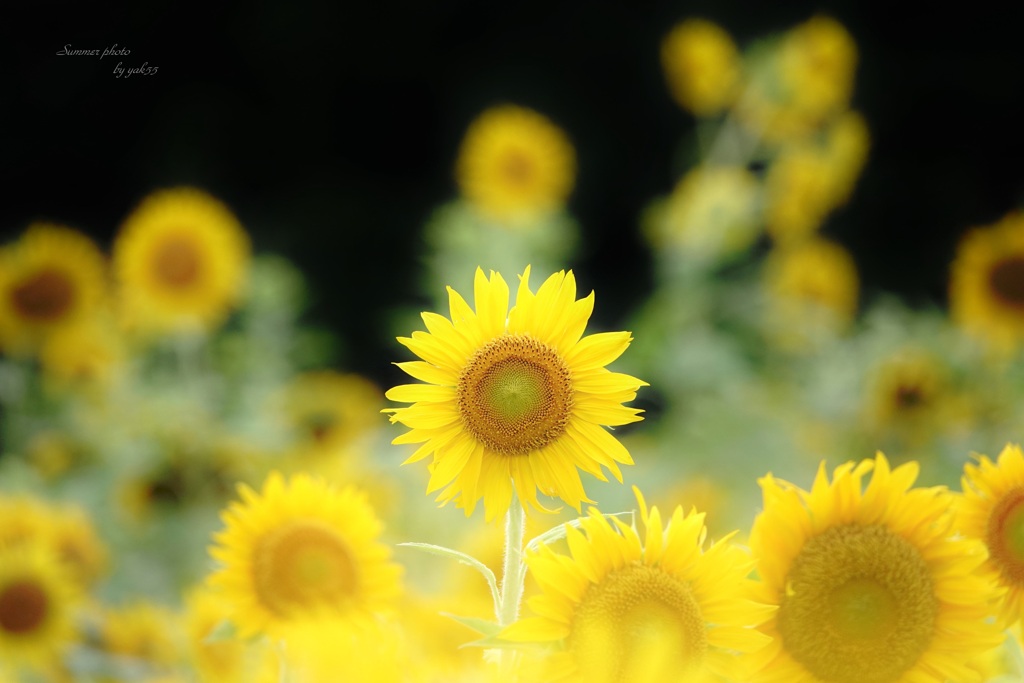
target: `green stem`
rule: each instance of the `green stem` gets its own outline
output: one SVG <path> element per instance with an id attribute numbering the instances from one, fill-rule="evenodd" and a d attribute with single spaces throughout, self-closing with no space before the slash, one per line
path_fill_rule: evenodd
<path id="1" fill-rule="evenodd" d="M 503 627 L 509 626 L 517 620 L 524 586 L 526 568 L 523 559 L 523 544 L 525 525 L 524 508 L 514 492 L 506 520 L 503 574 L 498 617 L 499 624 Z M 500 655 L 500 665 L 503 675 L 511 674 L 514 669 L 518 653 L 510 650 L 501 650 Z"/>
<path id="2" fill-rule="evenodd" d="M 498 617 L 500 625 L 507 626 L 515 622 L 518 617 L 520 601 L 522 596 L 525 571 L 522 555 L 525 520 L 523 506 L 514 493 L 506 520 L 504 560 L 500 610 Z"/>

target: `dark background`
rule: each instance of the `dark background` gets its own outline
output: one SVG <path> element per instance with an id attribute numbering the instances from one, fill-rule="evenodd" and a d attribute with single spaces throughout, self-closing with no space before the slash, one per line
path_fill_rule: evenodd
<path id="1" fill-rule="evenodd" d="M 671 103 L 657 61 L 660 40 L 676 21 L 699 15 L 720 23 L 742 45 L 823 12 L 843 22 L 858 43 L 861 56 L 853 105 L 864 112 L 873 134 L 872 157 L 850 205 L 831 217 L 824 231 L 853 250 L 868 298 L 880 292 L 900 293 L 912 306 L 944 305 L 947 270 L 958 236 L 969 226 L 993 222 L 1024 198 L 1024 54 L 1019 39 L 1024 7 L 1012 16 L 977 3 L 912 15 L 865 3 L 607 2 L 398 2 L 387 4 L 302 0 L 198 8 L 165 1 L 108 11 L 37 5 L 30 16 L 0 19 L 4 83 L 0 105 L 0 238 L 13 238 L 35 219 L 55 220 L 85 230 L 109 248 L 119 223 L 142 197 L 155 188 L 184 184 L 200 186 L 230 205 L 253 235 L 256 250 L 283 253 L 304 270 L 316 297 L 307 319 L 348 339 L 343 365 L 381 378 L 398 351 L 384 324 L 391 307 L 424 301 L 415 288 L 422 253 L 421 228 L 433 208 L 456 194 L 451 170 L 459 141 L 469 121 L 487 106 L 508 101 L 536 108 L 567 130 L 577 149 L 581 173 L 570 206 L 585 230 L 585 244 L 574 266 L 587 286 L 598 289 L 597 327 L 614 327 L 651 290 L 650 257 L 637 232 L 637 215 L 648 200 L 671 189 L 676 145 L 693 127 L 693 119 Z M 115 44 L 132 50 L 126 57 L 56 56 L 60 48 L 99 49 Z M 157 66 L 157 75 L 116 79 L 112 72 L 117 64 Z"/>

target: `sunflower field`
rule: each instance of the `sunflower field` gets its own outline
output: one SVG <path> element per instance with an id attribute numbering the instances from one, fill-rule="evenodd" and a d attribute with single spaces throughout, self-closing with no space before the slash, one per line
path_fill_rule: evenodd
<path id="1" fill-rule="evenodd" d="M 895 295 L 865 295 L 854 255 L 824 229 L 859 198 L 858 185 L 872 152 L 872 123 L 854 105 L 861 49 L 841 20 L 819 13 L 743 44 L 724 25 L 697 16 L 665 24 L 658 45 L 660 90 L 693 124 L 670 189 L 635 207 L 634 234 L 649 256 L 652 287 L 613 328 L 601 309 L 615 294 L 599 275 L 574 268 L 592 235 L 570 204 L 588 155 L 556 115 L 509 100 L 480 108 L 451 150 L 451 195 L 437 195 L 417 232 L 416 296 L 380 308 L 375 319 L 389 332 L 375 342 L 394 363 L 384 370 L 345 348 L 345 332 L 310 323 L 309 303 L 385 299 L 372 286 L 317 292 L 302 263 L 262 244 L 230 199 L 197 182 L 155 184 L 126 207 L 109 243 L 58 219 L 16 225 L 0 248 L 0 683 L 1006 683 L 1024 679 L 1024 280 L 1024 213 L 1009 206 L 990 224 L 965 225 L 948 272 L 948 306 L 911 306 Z"/>

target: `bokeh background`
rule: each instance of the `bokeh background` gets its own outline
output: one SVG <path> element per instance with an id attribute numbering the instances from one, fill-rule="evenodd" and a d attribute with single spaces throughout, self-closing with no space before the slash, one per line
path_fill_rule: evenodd
<path id="1" fill-rule="evenodd" d="M 51 219 L 84 230 L 108 247 L 120 223 L 146 192 L 183 183 L 201 187 L 228 203 L 253 235 L 256 250 L 285 254 L 304 271 L 314 296 L 307 322 L 333 330 L 345 341 L 337 361 L 388 384 L 397 377 L 390 364 L 397 352 L 386 313 L 396 303 L 427 306 L 417 288 L 424 248 L 420 231 L 434 208 L 457 194 L 451 169 L 468 122 L 489 105 L 511 101 L 543 112 L 568 133 L 579 154 L 579 177 L 569 205 L 585 235 L 574 267 L 586 287 L 600 289 L 596 325 L 611 329 L 651 290 L 651 256 L 637 229 L 643 204 L 669 190 L 680 173 L 676 146 L 696 123 L 669 98 L 658 59 L 659 42 L 676 21 L 699 15 L 722 24 L 741 46 L 824 12 L 846 26 L 858 44 L 860 59 L 853 105 L 865 114 L 873 139 L 870 159 L 851 203 L 830 217 L 823 231 L 854 252 L 866 299 L 880 291 L 898 293 L 913 305 L 944 304 L 949 265 L 959 236 L 968 226 L 992 223 L 1024 197 L 1024 126 L 1024 57 L 1017 40 L 1024 9 L 986 11 L 984 4 L 910 14 L 862 2 L 693 2 L 341 3 L 305 0 L 190 7 L 164 1 L 110 10 L 39 6 L 1 25 L 5 102 L 0 108 L 1 234 L 11 238 L 36 219 Z M 55 56 L 62 47 L 101 48 L 115 44 L 131 49 L 128 57 Z M 116 79 L 111 72 L 117 63 L 158 66 L 156 75 Z"/>

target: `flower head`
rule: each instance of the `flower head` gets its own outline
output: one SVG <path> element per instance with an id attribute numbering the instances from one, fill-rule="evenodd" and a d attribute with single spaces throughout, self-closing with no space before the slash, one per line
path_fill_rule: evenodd
<path id="1" fill-rule="evenodd" d="M 718 25 L 704 19 L 689 19 L 676 25 L 663 41 L 661 48 L 661 61 L 672 96 L 681 107 L 700 116 L 714 115 L 729 105 L 735 97 L 738 89 L 741 67 L 738 51 L 730 36 Z"/>
<path id="2" fill-rule="evenodd" d="M 106 293 L 106 263 L 99 249 L 87 236 L 68 228 L 47 224 L 33 224 L 16 243 L 0 248 L 0 351 L 17 354 L 37 352 L 43 343 L 56 332 L 87 319 L 96 310 Z"/>
<path id="3" fill-rule="evenodd" d="M 774 608 L 750 600 L 751 582 L 746 578 L 753 564 L 750 557 L 724 539 L 705 550 L 704 514 L 677 507 L 665 525 L 656 506 L 648 510 L 636 488 L 645 535 L 615 518 L 610 521 L 594 508 L 578 529 L 566 528 L 571 557 L 560 556 L 545 546 L 526 558 L 530 569 L 543 591 L 528 601 L 536 616 L 521 619 L 502 634 L 505 639 L 549 644 L 556 649 L 547 659 L 545 677 L 549 680 L 596 683 L 628 681 L 668 683 L 680 680 L 703 680 L 707 674 L 731 675 L 736 651 L 751 652 L 765 646 L 770 639 L 752 628 L 772 615 Z"/>
<path id="4" fill-rule="evenodd" d="M 958 520 L 961 531 L 968 537 L 982 541 L 988 549 L 988 557 L 984 566 L 984 573 L 993 583 L 1007 590 L 1000 603 L 1001 622 L 1012 625 L 1024 615 L 1024 456 L 1019 445 L 1007 444 L 995 463 L 986 456 L 980 456 L 977 464 L 969 463 L 965 465 L 962 481 L 963 496 L 958 505 Z"/>
<path id="5" fill-rule="evenodd" d="M 408 374 L 427 383 L 396 386 L 385 394 L 391 400 L 413 403 L 410 407 L 391 409 L 391 420 L 412 428 L 393 442 L 422 444 L 405 462 L 414 462 L 433 454 L 428 492 L 444 488 L 438 500 L 455 500 L 469 515 L 482 497 L 488 520 L 507 511 L 514 488 L 520 499 L 538 507 L 537 490 L 558 497 L 577 509 L 587 500 L 577 469 L 582 469 L 605 481 L 602 465 L 621 481 L 620 464 L 633 464 L 628 451 L 601 426 L 623 425 L 640 420 L 640 410 L 623 406 L 645 382 L 604 368 L 624 351 L 632 339 L 627 331 L 582 336 L 593 307 L 593 294 L 577 301 L 574 273 L 559 272 L 548 278 L 535 294 L 529 287 L 529 266 L 520 279 L 515 306 L 509 311 L 509 288 L 500 274 L 475 271 L 475 312 L 457 292 L 449 288 L 451 320 L 435 313 L 422 313 L 428 330 L 398 340 L 424 360 L 397 364 Z"/>
<path id="6" fill-rule="evenodd" d="M 560 208 L 573 188 L 575 172 L 575 153 L 564 133 L 542 114 L 519 106 L 505 105 L 488 109 L 471 124 L 462 143 L 456 167 L 456 177 L 462 194 L 486 215 L 494 219 L 511 223 Z"/>
<path id="7" fill-rule="evenodd" d="M 952 269 L 949 294 L 951 315 L 954 321 L 973 335 L 987 342 L 997 351 L 1008 352 L 1018 348 L 1024 337 L 1024 212 L 1012 212 L 993 226 L 973 229 L 961 240 Z"/>
<path id="8" fill-rule="evenodd" d="M 287 481 L 277 472 L 270 475 L 259 493 L 244 485 L 239 486 L 242 502 L 233 503 L 223 515 L 227 527 L 215 536 L 216 546 L 209 552 L 224 565 L 209 580 L 231 604 L 233 621 L 242 635 L 265 633 L 280 634 L 281 630 L 309 618 L 331 616 L 353 621 L 388 609 L 399 590 L 400 568 L 391 562 L 388 548 L 376 541 L 382 527 L 363 494 L 351 486 L 339 491 L 307 475 L 297 475 Z"/>
<path id="9" fill-rule="evenodd" d="M 760 480 L 765 507 L 754 523 L 749 543 L 758 562 L 762 600 L 779 606 L 777 614 L 761 628 L 775 640 L 773 646 L 751 656 L 756 681 L 788 681 L 794 683 L 908 683 L 912 681 L 940 683 L 947 680 L 976 680 L 965 662 L 1002 642 L 1003 635 L 987 618 L 993 594 L 988 584 L 975 573 L 985 554 L 977 542 L 954 535 L 950 511 L 954 497 L 942 488 L 911 488 L 919 472 L 916 461 L 892 469 L 880 452 L 875 459 L 837 466 L 830 483 L 823 462 L 810 492 L 768 475 Z M 862 490 L 862 477 L 873 470 L 870 484 Z"/>
<path id="10" fill-rule="evenodd" d="M 177 188 L 155 192 L 147 197 L 125 222 L 114 246 L 113 262 L 120 289 L 124 314 L 129 325 L 136 329 L 158 332 L 203 330 L 220 322 L 240 297 L 249 260 L 249 240 L 241 225 L 225 205 L 200 190 L 188 188 Z"/>

